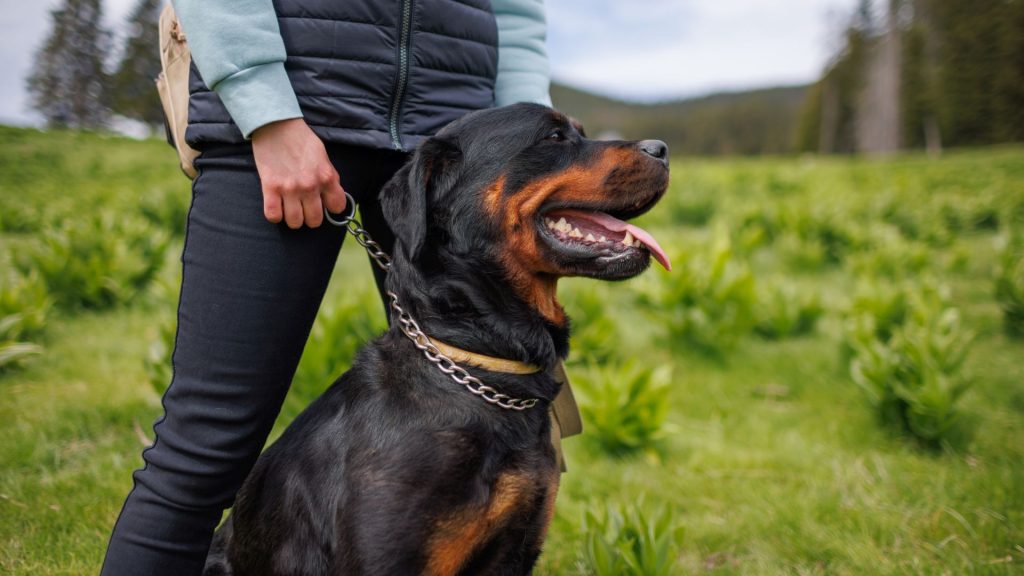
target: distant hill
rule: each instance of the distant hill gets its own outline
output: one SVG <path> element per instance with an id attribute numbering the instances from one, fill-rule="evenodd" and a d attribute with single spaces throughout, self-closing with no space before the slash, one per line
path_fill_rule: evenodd
<path id="1" fill-rule="evenodd" d="M 784 154 L 794 151 L 799 112 L 808 90 L 807 86 L 770 88 L 743 92 L 715 94 L 699 98 L 651 104 L 630 103 L 600 96 L 554 83 L 550 90 L 556 107 L 580 120 L 590 135 L 615 134 L 627 139 L 657 138 L 666 141 L 674 154 L 695 155 L 739 155 Z"/>

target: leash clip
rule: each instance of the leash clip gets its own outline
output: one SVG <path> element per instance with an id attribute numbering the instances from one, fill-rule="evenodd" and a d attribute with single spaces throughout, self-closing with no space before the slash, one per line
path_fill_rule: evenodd
<path id="1" fill-rule="evenodd" d="M 328 210 L 325 204 L 323 209 L 324 211 L 325 219 L 331 224 L 338 227 L 346 227 L 353 219 L 355 214 L 356 206 L 354 198 L 346 191 L 344 192 L 346 199 L 346 211 L 342 213 L 342 217 L 340 220 L 336 220 Z"/>

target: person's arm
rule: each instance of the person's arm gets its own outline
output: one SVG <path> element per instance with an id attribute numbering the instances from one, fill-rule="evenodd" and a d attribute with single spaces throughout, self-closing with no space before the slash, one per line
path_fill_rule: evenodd
<path id="1" fill-rule="evenodd" d="M 543 0 L 492 0 L 492 6 L 498 26 L 498 70 L 495 88 L 496 106 L 502 106 L 519 102 L 533 102 L 550 106 L 549 84 L 550 80 L 549 63 L 545 44 L 547 28 Z"/>
<path id="2" fill-rule="evenodd" d="M 321 225 L 325 205 L 333 212 L 343 212 L 346 201 L 337 173 L 327 155 L 323 144 L 303 120 L 296 96 L 284 68 L 286 54 L 272 0 L 173 0 L 174 7 L 187 38 L 194 62 L 207 86 L 216 92 L 245 138 L 252 138 L 254 155 L 263 190 L 265 217 L 272 222 L 284 221 L 293 229 L 305 224 L 314 227 Z"/>

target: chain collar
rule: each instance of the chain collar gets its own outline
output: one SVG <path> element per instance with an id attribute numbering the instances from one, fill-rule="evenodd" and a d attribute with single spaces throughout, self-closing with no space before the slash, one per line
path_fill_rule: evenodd
<path id="1" fill-rule="evenodd" d="M 420 328 L 417 322 L 400 306 L 397 295 L 393 292 L 388 292 L 391 309 L 396 313 L 400 329 L 424 355 L 426 359 L 435 365 L 442 372 L 448 375 L 457 383 L 462 385 L 471 393 L 488 403 L 507 410 L 523 411 L 533 407 L 540 401 L 535 398 L 522 399 L 510 397 L 487 385 L 471 374 L 442 352 Z M 324 208 L 325 218 L 332 225 L 344 228 L 365 249 L 378 267 L 386 272 L 391 268 L 391 259 L 381 247 L 370 236 L 354 216 L 355 200 L 346 192 L 347 205 L 350 209 L 340 220 L 336 219 Z"/>
<path id="2" fill-rule="evenodd" d="M 485 384 L 480 380 L 470 374 L 449 357 L 443 354 L 440 350 L 420 328 L 418 324 L 399 304 L 397 295 L 392 292 L 387 292 L 391 300 L 390 307 L 396 312 L 399 324 L 402 331 L 424 355 L 429 361 L 433 363 L 444 373 L 452 377 L 454 381 L 462 385 L 470 392 L 478 396 L 487 402 L 508 410 L 522 411 L 537 405 L 538 399 L 521 399 L 513 398 Z"/>

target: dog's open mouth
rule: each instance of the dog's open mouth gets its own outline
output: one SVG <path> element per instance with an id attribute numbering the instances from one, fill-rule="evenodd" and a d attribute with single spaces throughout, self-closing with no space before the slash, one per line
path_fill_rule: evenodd
<path id="1" fill-rule="evenodd" d="M 575 252 L 590 252 L 594 257 L 615 259 L 649 252 L 666 270 L 671 270 L 671 264 L 667 255 L 652 235 L 643 229 L 619 219 L 607 213 L 593 210 L 573 209 L 554 209 L 543 216 L 543 224 L 549 236 L 561 244 Z"/>

